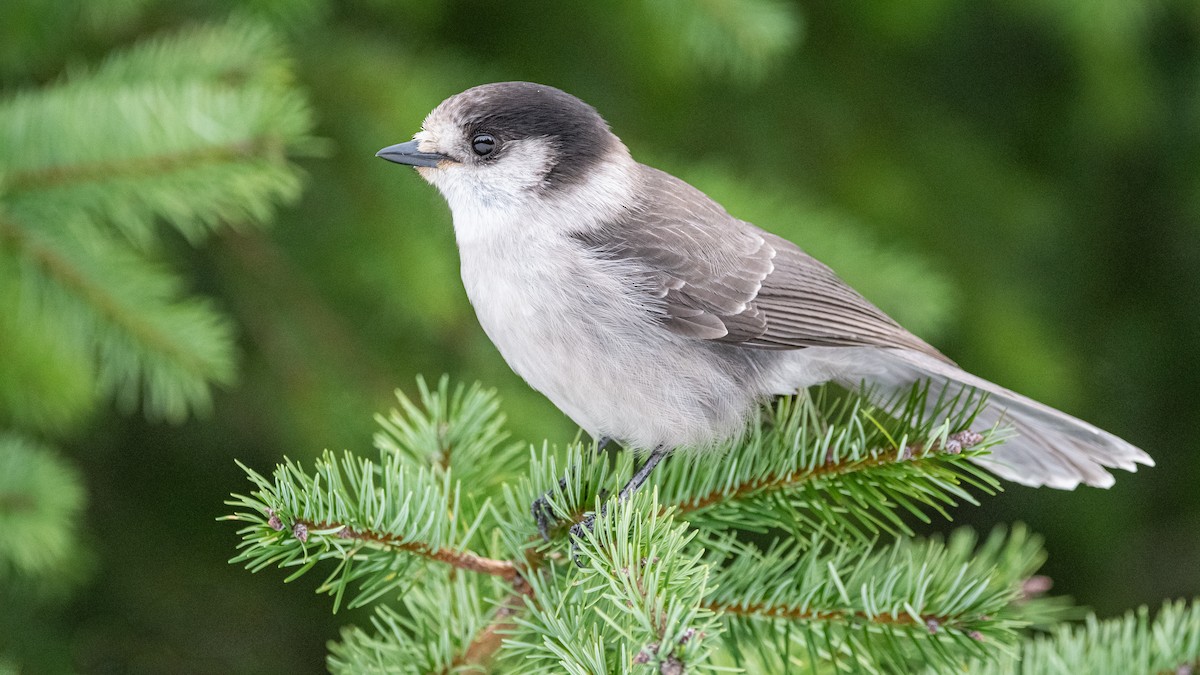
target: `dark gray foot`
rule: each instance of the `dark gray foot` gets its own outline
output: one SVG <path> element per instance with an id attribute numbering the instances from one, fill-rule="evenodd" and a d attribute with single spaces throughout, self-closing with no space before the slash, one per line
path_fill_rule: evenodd
<path id="1" fill-rule="evenodd" d="M 586 534 L 592 532 L 595 524 L 596 516 L 594 512 L 588 512 L 581 521 L 572 526 L 570 530 L 571 552 L 571 559 L 578 568 L 584 567 L 583 560 L 579 550 L 579 542 L 584 538 Z"/>
<path id="2" fill-rule="evenodd" d="M 548 492 L 533 501 L 531 508 L 531 512 L 541 536 L 544 540 L 549 541 L 550 537 L 550 531 L 559 521 L 550 504 L 548 497 L 550 493 Z M 558 479 L 560 492 L 566 489 L 566 477 Z"/>
<path id="3" fill-rule="evenodd" d="M 659 447 L 654 450 L 643 465 L 636 470 L 631 478 L 622 488 L 617 497 L 617 503 L 623 502 L 628 499 L 646 482 L 656 466 L 665 458 L 669 451 L 665 448 Z M 578 548 L 579 543 L 587 532 L 591 532 L 595 524 L 596 514 L 589 512 L 582 520 L 574 525 L 570 530 L 571 540 L 571 557 L 577 567 L 583 567 Z M 601 505 L 600 515 L 606 514 L 607 505 Z"/>
<path id="4" fill-rule="evenodd" d="M 549 541 L 551 529 L 559 523 L 559 519 L 554 512 L 548 498 L 551 492 L 547 492 L 533 501 L 530 509 L 540 534 L 544 540 Z M 613 440 L 608 437 L 602 436 L 595 439 L 597 453 L 601 452 Z M 567 478 L 563 476 L 558 482 L 560 492 L 565 491 Z"/>

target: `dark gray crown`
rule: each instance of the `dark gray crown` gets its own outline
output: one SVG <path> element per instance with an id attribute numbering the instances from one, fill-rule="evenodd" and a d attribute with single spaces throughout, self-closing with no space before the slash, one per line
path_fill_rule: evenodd
<path id="1" fill-rule="evenodd" d="M 469 137 L 479 133 L 490 133 L 502 142 L 532 138 L 544 138 L 549 140 L 557 152 L 555 165 L 547 177 L 548 187 L 578 183 L 599 160 L 618 143 L 604 120 L 594 108 L 576 97 L 553 87 L 526 82 L 504 82 L 482 85 L 465 91 L 447 100 L 443 105 Z"/>

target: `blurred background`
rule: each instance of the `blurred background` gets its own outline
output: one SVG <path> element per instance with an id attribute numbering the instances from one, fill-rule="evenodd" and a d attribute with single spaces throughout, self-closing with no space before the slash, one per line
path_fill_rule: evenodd
<path id="1" fill-rule="evenodd" d="M 1151 452 L 1159 466 L 1118 477 L 1115 488 L 1068 493 L 1016 487 L 955 512 L 956 521 L 980 528 L 1020 519 L 1046 536 L 1053 589 L 1108 615 L 1200 591 L 1200 290 L 1200 5 L 1190 0 L 1001 0 L 880 3 L 855 0 L 621 0 L 609 3 L 453 0 L 4 0 L 0 13 L 0 671 L 116 673 L 318 672 L 337 627 L 367 615 L 330 611 L 311 574 L 286 587 L 277 569 L 254 575 L 226 564 L 238 541 L 221 500 L 250 488 L 236 459 L 265 474 L 285 455 L 302 460 L 330 447 L 372 454 L 373 414 L 390 409 L 396 387 L 412 392 L 416 375 L 482 382 L 500 390 L 516 438 L 569 442 L 576 428 L 510 372 L 481 331 L 462 290 L 449 214 L 440 196 L 414 173 L 372 157 L 378 148 L 408 139 L 443 98 L 483 82 L 522 79 L 558 86 L 594 104 L 639 159 L 686 178 L 742 217 L 799 243 L 906 325 L 968 369 L 1108 429 Z M 185 176 L 208 134 L 250 123 L 245 109 L 261 99 L 278 103 L 256 111 L 255 124 L 283 139 L 262 149 L 233 145 L 248 163 Z M 121 342 L 128 326 L 157 326 L 204 366 L 182 375 Z M 208 85 L 244 98 L 193 116 L 214 97 L 168 92 L 209 65 Z M 81 278 L 125 304 L 126 324 L 95 316 L 96 293 L 71 306 Z M 254 28 L 212 33 L 169 52 L 179 34 L 236 24 Z M 144 81 L 137 97 L 106 95 Z M 99 165 L 135 174 L 124 183 Z M 133 47 L 141 61 L 112 61 Z"/>

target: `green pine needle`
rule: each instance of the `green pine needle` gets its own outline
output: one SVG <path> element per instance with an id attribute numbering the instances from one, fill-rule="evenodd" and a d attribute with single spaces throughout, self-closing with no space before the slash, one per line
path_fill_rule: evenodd
<path id="1" fill-rule="evenodd" d="M 1049 635 L 1041 635 L 1025 642 L 1020 651 L 992 663 L 972 662 L 968 667 L 970 672 L 982 675 L 1054 675 L 1070 673 L 1086 673 L 1090 675 L 1126 675 L 1132 673 L 1161 673 L 1175 675 L 1200 672 L 1200 600 L 1194 598 L 1190 604 L 1180 601 L 1166 603 L 1152 620 L 1146 606 L 1117 619 L 1099 620 L 1093 614 L 1081 625 L 1061 625 Z"/>
<path id="2" fill-rule="evenodd" d="M 799 42 L 802 29 L 802 20 L 794 6 L 775 0 L 708 0 L 704 2 L 688 2 L 684 0 L 646 0 L 647 9 L 656 20 L 671 25 L 666 34 L 674 37 L 674 45 L 683 57 L 710 73 L 753 79 L 761 78 L 768 69 Z"/>
<path id="3" fill-rule="evenodd" d="M 141 404 L 150 416 L 175 421 L 210 408 L 210 386 L 230 384 L 235 374 L 234 337 L 230 320 L 206 301 L 189 297 L 179 279 L 156 260 L 164 224 L 197 243 L 218 227 L 266 224 L 279 204 L 294 201 L 300 193 L 301 173 L 288 157 L 314 151 L 311 111 L 292 82 L 290 64 L 276 35 L 257 23 L 230 22 L 157 39 L 113 55 L 99 67 L 77 69 L 45 89 L 20 91 L 0 103 L 0 267 L 20 269 L 21 307 L 15 320 L 35 321 L 76 339 L 65 351 L 95 363 L 77 371 L 92 380 L 89 389 L 114 398 L 125 411 Z"/>
<path id="4" fill-rule="evenodd" d="M 469 485 L 490 488 L 526 473 L 526 449 L 522 443 L 508 441 L 508 434 L 504 427 L 506 420 L 494 391 L 485 389 L 477 383 L 469 388 L 461 384 L 451 389 L 448 376 L 444 376 L 438 381 L 436 389 L 430 389 L 423 378 L 418 378 L 419 403 L 410 399 L 400 391 L 395 392 L 400 406 L 387 415 L 375 415 L 381 430 L 375 434 L 375 445 L 380 451 L 405 454 L 413 463 L 428 465 L 438 469 L 453 470 L 457 478 Z"/>
<path id="5" fill-rule="evenodd" d="M 82 477 L 50 449 L 16 435 L 0 432 L 0 530 L 4 535 L 0 540 L 0 581 L 16 577 L 33 578 L 57 575 L 70 558 L 78 555 L 77 546 L 85 495 Z"/>

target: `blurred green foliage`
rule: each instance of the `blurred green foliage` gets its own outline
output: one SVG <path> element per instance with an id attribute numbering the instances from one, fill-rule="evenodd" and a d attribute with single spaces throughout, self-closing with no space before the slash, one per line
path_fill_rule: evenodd
<path id="1" fill-rule="evenodd" d="M 304 672 L 322 668 L 326 640 L 355 615 L 332 618 L 323 599 L 274 587 L 224 564 L 235 536 L 212 521 L 242 479 L 234 457 L 263 470 L 282 456 L 309 458 L 325 449 L 370 447 L 373 416 L 419 373 L 482 381 L 499 389 L 514 433 L 531 441 L 570 439 L 576 429 L 510 373 L 478 327 L 460 286 L 448 213 L 438 194 L 415 176 L 371 157 L 377 148 L 409 138 L 435 103 L 472 84 L 522 78 L 562 87 L 595 105 L 638 158 L 685 177 L 723 202 L 731 212 L 799 242 L 964 367 L 1099 424 L 1149 450 L 1160 466 L 1120 478 L 1113 490 L 1064 493 L 1018 488 L 961 514 L 980 526 L 1021 519 L 1046 536 L 1054 588 L 1106 613 L 1200 593 L 1200 454 L 1194 450 L 1200 378 L 1200 6 L 1189 0 L 1003 0 L 895 3 L 758 0 L 620 0 L 610 3 L 332 0 L 7 0 L 0 4 L 0 106 L 10 119 L 24 105 L 31 124 L 58 121 L 64 134 L 10 133 L 0 152 L 0 218 L 23 207 L 11 181 L 17 157 L 157 148 L 184 161 L 187 147 L 162 138 L 160 122 L 221 113 L 214 95 L 172 99 L 213 52 L 237 61 L 236 40 L 165 56 L 182 30 L 248 20 L 272 28 L 281 61 L 252 62 L 233 81 L 246 86 L 283 77 L 309 100 L 324 153 L 300 144 L 304 185 L 277 174 L 271 201 L 220 190 L 245 183 L 246 175 L 196 175 L 175 201 L 148 201 L 97 230 L 24 205 L 56 228 L 37 231 L 93 271 L 97 286 L 145 293 L 128 316 L 176 302 L 220 318 L 221 331 L 198 343 L 227 345 L 180 405 L 94 385 L 114 362 L 79 346 L 84 336 L 115 340 L 101 322 L 62 323 L 26 309 L 32 297 L 57 302 L 55 294 L 33 293 L 27 258 L 0 259 L 0 426 L 54 441 L 64 484 L 86 489 L 87 510 L 75 510 L 73 564 L 57 571 L 73 591 L 6 585 L 0 600 L 0 657 L 33 672 Z M 106 96 L 52 99 L 93 78 L 136 79 L 136 68 L 163 80 L 114 114 Z M 100 209 L 116 192 L 86 187 L 39 203 Z M 117 74 L 111 54 L 143 44 L 141 65 Z M 246 225 L 273 217 L 266 203 L 295 197 L 266 232 Z M 138 283 L 126 255 L 152 260 L 150 282 Z M 175 425 L 127 414 L 132 403 L 173 420 Z M 289 115 L 267 113 L 258 123 L 287 130 Z M 212 414 L 184 420 L 185 412 L 204 408 L 211 391 Z M 40 445 L 6 438 L 0 452 Z"/>

